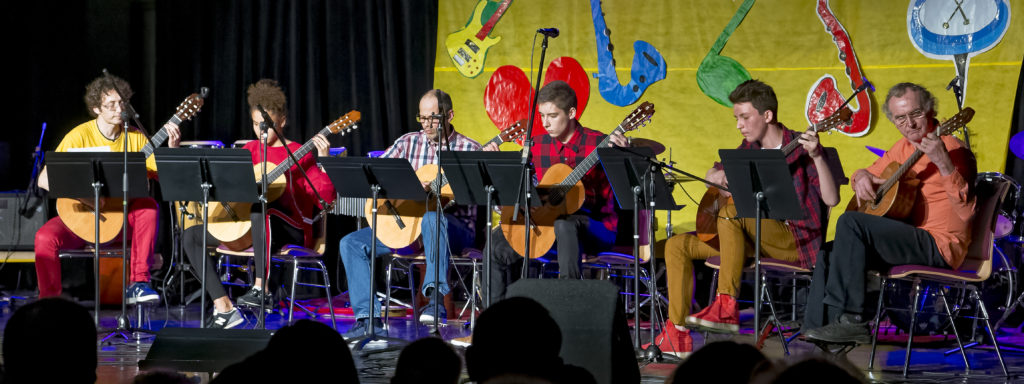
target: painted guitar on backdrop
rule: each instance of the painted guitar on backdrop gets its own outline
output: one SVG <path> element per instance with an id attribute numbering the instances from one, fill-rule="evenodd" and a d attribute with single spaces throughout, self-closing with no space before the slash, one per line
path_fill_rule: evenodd
<path id="1" fill-rule="evenodd" d="M 696 228 L 697 235 L 700 240 L 717 249 L 719 245 L 717 229 L 717 223 L 720 209 L 732 201 L 732 197 L 723 197 L 718 188 L 710 187 L 703 196 L 697 209 Z M 845 108 L 815 124 L 811 125 L 808 130 L 820 133 L 835 129 L 841 130 L 840 126 L 848 124 L 853 113 L 850 109 Z M 786 157 L 794 150 L 801 145 L 795 137 L 791 142 L 780 149 Z"/>
<path id="2" fill-rule="evenodd" d="M 858 211 L 878 216 L 883 216 L 901 220 L 909 216 L 917 196 L 917 191 L 920 181 L 913 172 L 907 172 L 920 158 L 924 153 L 917 149 L 902 165 L 894 162 L 887 165 L 879 177 L 887 179 L 876 191 L 876 198 L 872 200 L 861 200 L 854 196 L 847 207 L 847 211 Z M 940 124 L 936 129 L 938 136 L 950 135 L 971 121 L 975 113 L 972 107 L 965 107 L 963 110 Z"/>
<path id="3" fill-rule="evenodd" d="M 56 208 L 63 223 L 76 235 L 90 243 L 96 240 L 95 211 L 91 205 L 84 204 L 80 200 L 71 198 L 57 198 L 56 203 Z M 99 241 L 103 244 L 112 240 L 120 233 L 123 226 L 123 215 L 122 198 L 102 198 L 103 204 L 99 211 Z M 192 93 L 177 107 L 175 112 L 167 122 L 178 125 L 190 119 L 199 112 L 209 89 L 203 87 L 200 94 Z M 141 150 L 146 158 L 153 154 L 154 148 L 163 144 L 168 139 L 168 132 L 163 126 Z"/>
<path id="4" fill-rule="evenodd" d="M 827 0 L 818 0 L 816 10 L 819 18 L 832 39 L 838 51 L 838 58 L 844 63 L 846 68 L 845 72 L 850 82 L 851 88 L 856 90 L 865 82 L 860 65 L 853 48 L 849 35 L 842 24 L 837 19 L 830 8 Z M 814 85 L 809 92 L 806 101 L 806 115 L 808 123 L 813 124 L 832 114 L 845 102 L 833 75 L 825 74 Z M 861 92 L 856 95 L 857 108 L 850 108 L 853 112 L 852 124 L 837 130 L 848 136 L 857 137 L 865 135 L 870 130 L 871 114 L 871 100 L 869 94 Z"/>
<path id="5" fill-rule="evenodd" d="M 208 231 L 225 246 L 232 250 L 244 250 L 252 245 L 250 214 L 252 210 L 252 203 L 233 203 L 210 202 L 208 212 L 209 219 Z M 288 158 L 280 164 L 267 163 L 267 167 L 271 170 L 267 172 L 267 202 L 272 202 L 282 195 L 285 190 L 291 183 L 289 171 L 295 163 L 292 159 Z M 359 111 L 353 110 L 344 115 L 322 129 L 317 133 L 326 136 L 332 134 L 339 134 L 343 135 L 357 129 L 361 116 Z M 305 242 L 308 247 L 312 241 L 312 219 L 302 216 L 302 212 L 296 212 L 292 216 L 284 219 L 292 226 L 303 229 L 306 237 Z M 300 159 L 317 147 L 311 139 L 294 152 L 295 158 Z M 262 181 L 262 164 L 258 163 L 253 165 L 258 191 Z"/>
<path id="6" fill-rule="evenodd" d="M 390 248 L 403 248 L 413 243 L 419 238 L 421 233 L 423 215 L 428 211 L 436 208 L 426 202 L 435 202 L 434 196 L 440 195 L 443 203 L 446 199 L 450 200 L 453 196 L 451 188 L 443 174 L 440 180 L 437 179 L 438 169 L 436 164 L 425 164 L 416 171 L 417 178 L 423 183 L 430 182 L 430 194 L 423 200 L 378 199 L 377 239 Z M 521 120 L 508 127 L 483 145 L 486 146 L 492 143 L 499 144 L 516 140 L 520 136 L 527 130 L 526 120 Z M 371 217 L 373 206 L 372 199 L 366 199 L 364 211 L 367 218 Z"/>
<path id="7" fill-rule="evenodd" d="M 445 41 L 446 50 L 456 67 L 463 76 L 474 78 L 483 72 L 487 49 L 501 41 L 501 37 L 488 37 L 491 31 L 511 4 L 512 0 L 502 0 L 500 3 L 486 0 L 479 0 L 464 28 L 448 35 Z M 485 15 L 490 15 L 486 23 L 482 22 Z"/>
<path id="8" fill-rule="evenodd" d="M 530 258 L 542 257 L 555 242 L 554 223 L 559 217 L 573 213 L 581 208 L 585 198 L 585 192 L 581 179 L 599 161 L 596 148 L 582 160 L 574 169 L 562 163 L 552 165 L 544 174 L 537 187 L 538 191 L 542 196 L 547 191 L 546 202 L 531 212 L 530 235 Z M 501 213 L 502 233 L 519 255 L 526 255 L 526 249 L 523 241 L 527 227 L 524 223 L 524 215 L 519 214 L 515 221 L 512 221 L 514 206 L 504 206 Z M 598 144 L 597 148 L 609 147 L 611 135 L 631 131 L 647 124 L 655 112 L 653 103 L 644 102 L 633 111 L 603 140 Z"/>

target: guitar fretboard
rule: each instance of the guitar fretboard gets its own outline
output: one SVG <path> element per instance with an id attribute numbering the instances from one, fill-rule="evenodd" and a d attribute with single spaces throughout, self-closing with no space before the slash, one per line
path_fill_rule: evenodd
<path id="1" fill-rule="evenodd" d="M 153 135 L 148 143 L 143 147 L 142 151 L 147 159 L 153 153 L 156 147 L 161 146 L 168 138 L 168 133 L 166 128 L 162 127 L 157 133 Z M 176 115 L 172 115 L 168 122 L 169 123 L 173 123 L 180 126 L 182 122 Z"/>
<path id="2" fill-rule="evenodd" d="M 577 183 L 583 178 L 583 176 L 598 162 L 597 148 L 604 148 L 609 146 L 611 135 L 626 132 L 620 123 L 613 132 L 605 137 L 590 154 L 587 155 L 570 173 L 566 178 L 552 189 L 548 200 L 554 204 L 560 203 L 565 194 Z"/>
<path id="3" fill-rule="evenodd" d="M 294 164 L 294 162 L 291 157 L 289 157 L 270 172 L 267 173 L 267 180 L 273 181 L 287 172 Z M 294 151 L 294 159 L 300 159 L 311 151 L 316 148 L 316 147 L 312 140 L 309 140 L 298 149 Z M 329 127 L 326 127 L 317 133 L 327 136 L 332 133 Z M 257 180 L 258 185 L 263 180 Z"/>

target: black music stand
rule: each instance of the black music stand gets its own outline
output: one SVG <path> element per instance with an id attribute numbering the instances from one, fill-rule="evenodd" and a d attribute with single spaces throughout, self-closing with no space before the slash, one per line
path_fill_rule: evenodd
<path id="1" fill-rule="evenodd" d="M 251 152 L 245 149 L 173 148 L 156 148 L 154 153 L 161 176 L 161 196 L 168 201 L 197 201 L 202 203 L 202 218 L 203 234 L 202 238 L 203 260 L 200 273 L 201 291 L 200 298 L 200 327 L 205 327 L 205 311 L 207 254 L 208 201 L 258 203 L 258 190 L 251 174 L 252 170 Z"/>
<path id="2" fill-rule="evenodd" d="M 124 197 L 124 172 L 127 167 L 128 198 L 144 197 L 148 195 L 145 159 L 141 152 L 131 152 L 126 154 L 119 152 L 63 152 L 47 151 L 46 156 L 50 198 L 93 198 L 94 206 L 99 206 L 100 197 Z M 94 216 L 95 222 L 94 257 L 95 299 L 94 320 L 99 327 L 100 296 L 99 255 L 100 246 L 99 235 L 100 216 L 97 212 Z M 135 332 L 125 320 L 123 310 L 118 322 L 118 328 L 103 338 L 103 342 L 113 335 L 119 335 L 128 340 L 132 340 L 123 331 Z M 122 234 L 123 251 L 122 256 L 123 268 L 127 267 L 128 259 L 126 234 Z M 128 287 L 123 283 L 121 295 L 123 304 Z"/>
<path id="3" fill-rule="evenodd" d="M 378 339 L 397 344 L 407 344 L 406 340 L 391 337 L 377 338 L 375 331 L 375 311 L 381 308 L 374 308 L 375 288 L 375 268 L 377 240 L 377 203 L 379 198 L 394 199 L 423 200 L 426 194 L 408 160 L 397 158 L 371 158 L 349 157 L 332 158 L 328 157 L 319 160 L 339 195 L 343 197 L 366 198 L 372 199 L 371 227 L 373 240 L 370 245 L 370 276 L 369 303 L 370 307 L 366 336 L 349 342 L 358 342 L 355 349 L 360 351 L 369 343 Z M 376 352 L 383 352 L 393 349 L 385 348 Z"/>
<path id="4" fill-rule="evenodd" d="M 455 201 L 462 205 L 486 206 L 487 226 L 485 248 L 483 258 L 484 280 L 482 294 L 483 308 L 490 306 L 490 275 L 491 249 L 492 210 L 494 206 L 509 206 L 514 205 L 519 196 L 515 193 L 521 170 L 521 154 L 513 152 L 443 151 L 441 155 L 445 176 L 455 195 Z M 540 206 L 538 199 L 532 199 L 532 206 Z M 534 186 L 530 186 L 532 195 L 536 196 L 537 192 Z M 472 316 L 471 323 L 475 325 L 475 312 L 471 312 Z"/>
<path id="5" fill-rule="evenodd" d="M 655 155 L 653 149 L 645 147 L 627 148 L 597 148 L 599 158 L 620 209 L 633 211 L 633 235 L 634 297 L 636 318 L 639 319 L 640 300 L 639 295 L 640 265 L 640 209 L 648 210 L 652 216 L 655 210 L 675 210 L 680 208 L 675 202 L 659 165 L 649 160 Z M 663 357 L 660 350 L 654 342 L 655 335 L 654 324 L 660 323 L 655 320 L 660 312 L 657 306 L 657 292 L 653 224 L 653 216 L 647 225 L 648 245 L 650 253 L 648 290 L 650 294 L 651 338 L 650 346 L 646 352 L 640 349 L 639 322 L 634 327 L 634 348 L 638 356 L 646 356 L 649 361 L 662 361 Z"/>
<path id="6" fill-rule="evenodd" d="M 785 154 L 780 150 L 730 149 L 720 149 L 719 152 L 729 185 L 729 189 L 733 197 L 738 218 L 755 218 L 755 248 L 754 325 L 755 337 L 760 333 L 761 289 L 760 256 L 761 218 L 780 220 L 801 219 L 805 217 L 804 212 L 796 192 Z"/>

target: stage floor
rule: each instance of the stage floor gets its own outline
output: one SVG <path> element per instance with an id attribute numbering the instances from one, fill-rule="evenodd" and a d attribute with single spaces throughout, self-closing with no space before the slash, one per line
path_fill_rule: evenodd
<path id="1" fill-rule="evenodd" d="M 1003 377 L 995 356 L 990 350 L 970 349 L 967 355 L 973 369 L 969 375 L 965 375 L 963 362 L 959 352 L 944 356 L 943 352 L 956 346 L 955 341 L 934 336 L 922 338 L 926 343 L 914 350 L 909 379 L 903 379 L 901 373 L 904 356 L 905 337 L 887 336 L 880 340 L 875 370 L 869 373 L 866 369 L 871 345 L 858 346 L 846 356 L 854 366 L 862 370 L 873 382 L 996 383 L 1024 381 L 1024 354 L 1004 351 L 1004 357 L 1011 376 L 1007 378 Z M 99 346 L 98 383 L 129 383 L 139 371 L 138 362 L 145 358 L 154 339 L 129 340 L 116 336 Z M 399 351 L 392 351 L 366 354 L 354 350 L 353 355 L 363 383 L 387 383 L 394 370 Z M 164 327 L 196 327 L 199 322 L 198 303 L 185 307 L 160 305 L 150 312 L 150 327 L 156 331 Z M 784 355 L 781 344 L 776 337 L 768 338 L 762 351 L 772 359 L 793 362 L 809 355 L 823 355 L 813 345 L 797 340 L 790 344 L 790 356 Z M 408 317 L 391 319 L 390 324 L 390 336 L 408 340 L 431 336 L 431 330 Z M 676 365 L 665 363 L 651 363 L 641 368 L 644 383 L 662 383 L 671 373 Z M 447 341 L 471 334 L 466 321 L 450 320 L 440 328 L 440 336 Z M 745 321 L 746 328 L 740 336 L 712 335 L 708 341 L 727 340 L 748 343 L 755 343 L 749 328 L 752 321 Z M 121 308 L 102 308 L 100 327 L 106 329 L 114 328 Z M 1024 337 L 1018 329 L 1004 329 L 1000 342 L 1024 344 Z M 267 328 L 278 329 L 287 323 L 287 317 L 275 312 L 267 317 Z M 338 329 L 343 332 L 353 325 L 353 319 L 349 316 L 338 315 L 337 319 Z M 0 325 L 5 325 L 11 313 L 11 302 L 5 301 L 0 314 Z M 702 335 L 694 332 L 695 348 L 699 349 L 705 342 Z M 306 314 L 296 311 L 295 319 L 309 318 Z M 209 381 L 205 374 L 197 374 L 202 383 Z M 252 328 L 255 323 L 251 318 L 243 327 Z M 319 321 L 330 324 L 330 317 L 320 317 Z M 744 311 L 745 319 L 752 316 L 752 311 Z M 365 351 L 372 351 L 379 346 L 370 345 Z M 649 337 L 646 332 L 640 332 L 644 341 Z M 15 308 L 24 301 L 14 301 Z M 129 306 L 129 315 L 134 318 L 134 313 Z M 83 302 L 88 308 L 92 308 L 90 302 Z M 461 355 L 462 348 L 455 346 Z"/>

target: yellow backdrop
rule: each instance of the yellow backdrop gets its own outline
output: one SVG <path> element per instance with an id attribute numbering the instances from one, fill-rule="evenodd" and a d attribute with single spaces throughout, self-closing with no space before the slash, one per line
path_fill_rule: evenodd
<path id="1" fill-rule="evenodd" d="M 735 148 L 742 139 L 730 110 L 705 96 L 697 86 L 696 72 L 700 62 L 743 1 L 665 0 L 605 0 L 602 6 L 614 46 L 619 82 L 628 82 L 635 39 L 652 43 L 667 60 L 667 78 L 652 85 L 640 99 L 655 103 L 654 123 L 630 135 L 659 140 L 672 151 L 672 158 L 680 169 L 702 176 L 717 157 L 717 148 Z M 446 52 L 444 42 L 447 35 L 464 27 L 478 0 L 440 0 L 437 55 L 434 85 L 451 93 L 456 111 L 455 122 L 462 132 L 483 143 L 498 132 L 484 110 L 483 95 L 490 75 L 501 65 L 519 66 L 532 80 L 537 75 L 528 68 L 535 29 L 543 27 L 558 27 L 562 35 L 550 41 L 547 60 L 566 55 L 578 60 L 589 74 L 597 71 L 597 53 L 589 0 L 514 0 L 490 34 L 503 39 L 488 51 L 483 74 L 471 79 L 459 74 Z M 908 2 L 885 0 L 832 0 L 831 9 L 849 33 L 864 75 L 878 87 L 872 97 L 872 123 L 870 133 L 857 139 L 840 134 L 822 135 L 822 144 L 838 148 L 847 175 L 876 159 L 864 146 L 887 148 L 901 136 L 883 115 L 880 106 L 889 87 L 901 81 L 919 82 L 937 95 L 940 121 L 956 113 L 955 97 L 943 88 L 956 75 L 952 62 L 926 58 L 910 43 L 906 25 Z M 852 93 L 832 39 L 817 16 L 814 1 L 783 1 L 758 0 L 720 53 L 738 60 L 754 77 L 773 86 L 778 96 L 780 121 L 794 129 L 806 128 L 805 103 L 808 91 L 823 74 L 833 74 L 845 98 Z M 1024 14 L 1019 3 L 1011 4 L 1010 30 L 996 47 L 971 59 L 965 101 L 978 112 L 970 126 L 979 172 L 1003 170 L 1007 150 L 1015 90 L 1024 51 Z M 597 79 L 591 78 L 590 102 L 580 120 L 583 125 L 609 133 L 637 104 L 617 108 L 599 95 Z M 688 207 L 671 215 L 675 232 L 693 230 L 696 204 L 676 187 L 675 201 Z M 682 186 L 698 201 L 705 189 L 701 183 L 686 183 Z M 842 208 L 853 193 L 849 187 L 842 188 Z M 519 150 L 517 144 L 505 143 L 502 150 Z M 833 228 L 839 212 L 833 213 L 829 228 Z"/>

